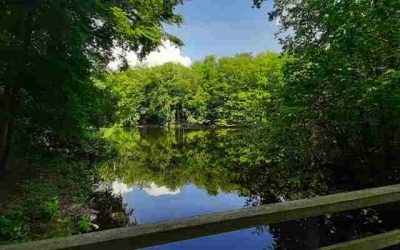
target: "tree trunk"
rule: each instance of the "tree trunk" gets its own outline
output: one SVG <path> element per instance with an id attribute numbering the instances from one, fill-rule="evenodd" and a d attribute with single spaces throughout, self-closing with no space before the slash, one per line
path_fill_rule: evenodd
<path id="1" fill-rule="evenodd" d="M 7 151 L 6 150 L 7 141 L 8 133 L 8 123 L 5 118 L 1 123 L 0 132 L 0 153 L 1 151 L 0 158 L 0 170 L 5 170 L 6 166 L 6 161 L 3 160 L 3 152 Z"/>
<path id="2" fill-rule="evenodd" d="M 16 108 L 17 107 L 19 92 L 19 85 L 16 79 L 10 86 L 6 87 L 4 94 L 4 100 L 3 121 L 1 122 L 0 139 L 0 169 L 5 170 L 8 168 L 8 164 L 10 159 L 11 147 L 14 129 Z"/>
<path id="3" fill-rule="evenodd" d="M 6 150 L 7 140 L 9 129 L 9 121 L 8 123 L 9 115 L 9 106 L 10 94 L 9 96 L 10 90 L 10 86 L 6 86 L 4 91 L 1 97 L 1 99 L 0 103 L 3 108 L 2 107 L 1 113 L 0 134 L 0 170 L 5 170 L 6 166 L 6 162 L 3 158 L 4 153 Z"/>
<path id="4" fill-rule="evenodd" d="M 31 41 L 32 29 L 32 12 L 30 12 L 35 6 L 33 5 L 31 9 L 27 12 L 26 18 L 19 19 L 19 26 L 20 28 L 18 34 L 21 39 L 22 37 L 23 44 L 20 48 L 19 55 L 16 54 L 16 58 L 15 63 L 11 64 L 16 66 L 16 68 L 7 69 L 13 72 L 9 82 L 7 82 L 3 95 L 4 107 L 2 120 L 0 126 L 0 170 L 8 168 L 10 160 L 10 154 L 12 150 L 12 143 L 17 109 L 19 105 L 19 97 L 21 85 L 20 84 L 23 78 L 25 68 L 26 54 Z"/>

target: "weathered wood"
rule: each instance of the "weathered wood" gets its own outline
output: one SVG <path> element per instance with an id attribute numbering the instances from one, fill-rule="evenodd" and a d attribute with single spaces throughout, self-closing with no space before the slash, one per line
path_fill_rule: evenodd
<path id="1" fill-rule="evenodd" d="M 388 232 L 356 240 L 346 242 L 325 247 L 321 248 L 321 250 L 355 250 L 353 249 L 362 250 L 370 250 L 381 249 L 400 244 L 400 230 L 396 230 Z"/>
<path id="2" fill-rule="evenodd" d="M 286 202 L 241 209 L 219 213 L 185 218 L 173 221 L 169 221 L 108 230 L 85 234 L 62 238 L 46 240 L 10 246 L 0 247 L 0 249 L 9 250 L 23 250 L 27 249 L 36 250 L 71 249 L 131 249 L 156 245 L 204 236 L 236 230 L 261 225 L 277 223 L 292 220 L 344 211 L 354 209 L 368 207 L 398 201 L 400 201 L 400 185 L 393 185 L 391 186 L 381 187 L 330 195 L 307 199 Z"/>

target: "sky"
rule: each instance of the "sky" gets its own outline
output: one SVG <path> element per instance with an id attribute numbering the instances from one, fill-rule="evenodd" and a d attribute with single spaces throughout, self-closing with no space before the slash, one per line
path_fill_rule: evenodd
<path id="1" fill-rule="evenodd" d="M 272 9 L 272 0 L 264 3 L 261 9 L 252 8 L 252 0 L 188 0 L 184 4 L 177 7 L 175 12 L 181 14 L 184 18 L 184 22 L 180 27 L 174 26 L 165 26 L 165 30 L 169 33 L 175 35 L 181 39 L 185 45 L 179 48 L 166 41 L 157 51 L 151 52 L 143 62 L 139 62 L 136 55 L 131 52 L 127 52 L 127 61 L 130 66 L 134 66 L 140 64 L 147 66 L 152 66 L 161 65 L 167 62 L 176 62 L 189 67 L 194 61 L 201 60 L 208 55 L 214 55 L 218 57 L 225 56 L 232 56 L 242 53 L 250 53 L 255 54 L 266 51 L 281 52 L 281 47 L 274 35 L 277 31 L 276 22 L 269 22 L 267 16 L 268 11 Z M 113 70 L 118 69 L 119 61 L 114 61 L 108 67 Z M 121 50 L 115 49 L 115 55 L 121 54 Z"/>
<path id="2" fill-rule="evenodd" d="M 267 16 L 267 12 L 272 9 L 272 1 L 265 2 L 262 9 L 252 8 L 252 0 L 190 0 L 183 5 L 178 7 L 176 12 L 182 14 L 184 18 L 184 22 L 180 28 L 174 27 L 166 27 L 166 31 L 179 37 L 184 42 L 185 46 L 181 48 L 181 54 L 188 57 L 193 61 L 203 59 L 206 55 L 227 56 L 233 56 L 240 53 L 251 52 L 254 54 L 265 51 L 271 51 L 280 52 L 281 48 L 274 36 L 276 30 L 276 22 L 269 22 Z"/>

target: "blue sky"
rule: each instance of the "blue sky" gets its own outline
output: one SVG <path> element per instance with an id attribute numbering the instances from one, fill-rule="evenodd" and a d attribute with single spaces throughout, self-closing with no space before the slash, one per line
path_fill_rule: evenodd
<path id="1" fill-rule="evenodd" d="M 237 54 L 249 52 L 255 54 L 267 51 L 281 52 L 281 47 L 274 35 L 277 30 L 276 22 L 269 22 L 267 18 L 268 11 L 272 9 L 272 0 L 264 3 L 262 9 L 252 8 L 252 0 L 188 0 L 183 6 L 178 6 L 176 12 L 184 16 L 184 22 L 180 27 L 172 26 L 165 26 L 167 32 L 177 36 L 184 42 L 185 46 L 178 48 L 167 41 L 155 51 L 151 52 L 143 61 L 139 61 L 135 52 L 129 51 L 124 51 L 120 48 L 115 48 L 114 56 L 125 54 L 127 61 L 130 66 L 142 65 L 151 67 L 169 62 L 179 63 L 186 66 L 190 66 L 192 62 L 203 59 L 206 55 L 225 56 L 233 56 Z M 117 70 L 123 61 L 115 60 L 108 65 L 111 70 Z"/>
<path id="2" fill-rule="evenodd" d="M 186 44 L 181 49 L 181 54 L 188 57 L 193 61 L 203 59 L 206 55 L 227 56 L 232 56 L 239 53 L 250 52 L 254 54 L 265 51 L 271 51 L 280 52 L 281 48 L 277 40 L 274 36 L 276 29 L 276 22 L 268 22 L 267 13 L 272 7 L 272 1 L 265 2 L 262 9 L 252 8 L 252 0 L 190 0 L 183 5 L 178 7 L 176 12 L 184 15 L 184 24 L 179 27 L 166 27 L 167 31 L 179 37 Z"/>

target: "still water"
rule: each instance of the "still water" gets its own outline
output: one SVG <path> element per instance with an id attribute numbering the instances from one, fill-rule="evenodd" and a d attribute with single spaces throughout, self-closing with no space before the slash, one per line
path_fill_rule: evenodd
<path id="1" fill-rule="evenodd" d="M 191 184 L 183 186 L 175 191 L 169 190 L 164 187 L 159 187 L 152 183 L 148 188 L 134 188 L 129 192 L 124 195 L 124 201 L 128 203 L 130 208 L 134 208 L 134 215 L 136 220 L 140 223 L 145 223 L 176 219 L 188 216 L 198 215 L 241 208 L 245 205 L 245 198 L 239 197 L 237 193 L 227 193 L 221 192 L 216 195 L 209 195 L 206 191 Z M 148 249 L 246 249 L 262 249 L 272 243 L 271 236 L 260 235 L 255 228 L 248 229 L 212 236 L 157 246 Z"/>
<path id="2" fill-rule="evenodd" d="M 118 128 L 106 129 L 104 134 L 117 150 L 118 156 L 100 167 L 101 176 L 112 188 L 114 193 L 121 195 L 128 208 L 134 210 L 130 221 L 141 224 L 177 219 L 184 217 L 225 211 L 244 207 L 309 197 L 331 193 L 381 185 L 365 170 L 361 176 L 352 169 L 343 170 L 338 166 L 314 166 L 303 168 L 292 168 L 285 165 L 271 164 L 260 131 L 229 129 L 168 129 L 157 127 L 146 127 L 128 131 Z M 151 247 L 152 249 L 310 249 L 358 238 L 393 229 L 397 227 L 399 220 L 398 205 L 387 205 L 381 207 L 365 209 L 254 228 Z"/>

